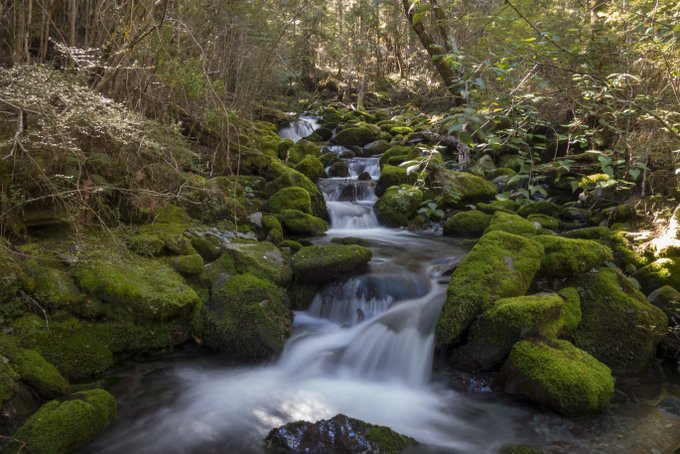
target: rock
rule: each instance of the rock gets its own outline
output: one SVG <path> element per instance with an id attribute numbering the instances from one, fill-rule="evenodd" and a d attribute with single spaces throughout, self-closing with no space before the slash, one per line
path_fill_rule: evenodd
<path id="1" fill-rule="evenodd" d="M 661 258 L 642 268 L 632 276 L 639 281 L 643 290 L 648 293 L 667 285 L 680 290 L 680 259 L 676 260 L 671 258 Z"/>
<path id="2" fill-rule="evenodd" d="M 50 267 L 46 263 L 48 260 L 31 259 L 24 262 L 24 266 L 27 271 L 27 275 L 33 282 L 33 295 L 48 309 L 52 311 L 62 309 L 73 309 L 85 302 L 86 297 L 76 286 L 73 280 L 65 270 L 61 268 L 56 268 L 60 264 L 52 262 Z"/>
<path id="3" fill-rule="evenodd" d="M 388 188 L 394 186 L 398 186 L 402 184 L 413 184 L 416 180 L 416 174 L 407 175 L 406 168 L 386 164 L 382 168 L 381 173 L 375 188 L 375 194 L 379 197 L 385 194 Z"/>
<path id="4" fill-rule="evenodd" d="M 349 147 L 356 145 L 361 146 L 367 145 L 375 140 L 375 134 L 367 127 L 352 127 L 338 132 L 330 141 L 333 144 Z"/>
<path id="5" fill-rule="evenodd" d="M 534 239 L 543 245 L 545 252 L 545 257 L 541 266 L 540 274 L 551 277 L 569 277 L 578 275 L 603 264 L 604 262 L 613 260 L 613 256 L 611 250 L 597 241 L 578 239 L 572 239 L 559 236 L 545 235 L 539 235 Z"/>
<path id="6" fill-rule="evenodd" d="M 191 239 L 187 238 L 184 234 L 187 229 L 188 225 L 184 223 L 170 222 L 159 222 L 140 226 L 135 233 L 126 238 L 126 243 L 129 249 L 140 255 L 147 257 L 152 257 L 162 255 L 188 255 L 196 252 L 191 245 Z"/>
<path id="7" fill-rule="evenodd" d="M 303 174 L 293 169 L 287 167 L 279 161 L 273 160 L 269 168 L 278 176 L 273 180 L 265 185 L 265 194 L 268 199 L 281 189 L 291 187 L 299 187 L 304 189 L 309 193 L 312 204 L 312 211 L 314 215 L 323 218 L 327 217 L 327 209 L 323 195 L 313 182 Z"/>
<path id="8" fill-rule="evenodd" d="M 344 178 L 349 177 L 349 168 L 347 162 L 343 160 L 341 160 L 332 164 L 328 170 L 328 175 L 331 177 L 337 177 Z"/>
<path id="9" fill-rule="evenodd" d="M 477 210 L 470 210 L 468 211 L 460 212 L 455 214 L 448 219 L 444 225 L 444 235 L 456 237 L 480 237 L 491 222 L 492 216 Z"/>
<path id="10" fill-rule="evenodd" d="M 368 181 L 372 180 L 372 178 L 369 172 L 365 171 L 359 174 L 357 178 L 360 181 Z"/>
<path id="11" fill-rule="evenodd" d="M 7 447 L 7 453 L 18 453 L 24 451 L 40 454 L 70 452 L 87 443 L 104 430 L 116 418 L 116 402 L 113 396 L 101 388 L 76 393 L 66 398 L 51 401 L 43 405 L 14 435 L 14 440 Z"/>
<path id="12" fill-rule="evenodd" d="M 527 217 L 528 221 L 535 223 L 539 223 L 542 228 L 556 231 L 560 228 L 560 223 L 559 219 L 547 215 L 541 214 L 532 214 Z"/>
<path id="13" fill-rule="evenodd" d="M 331 239 L 331 243 L 335 244 L 348 245 L 357 245 L 367 247 L 371 247 L 371 241 L 366 239 L 355 237 L 335 237 Z"/>
<path id="14" fill-rule="evenodd" d="M 269 242 L 239 243 L 234 243 L 225 246 L 224 252 L 220 258 L 205 267 L 205 278 L 211 282 L 214 288 L 221 275 L 251 274 L 262 279 L 268 280 L 279 286 L 285 286 L 292 278 L 292 270 L 290 262 L 275 245 Z"/>
<path id="15" fill-rule="evenodd" d="M 0 365 L 0 397 L 0 433 L 5 434 L 9 434 L 13 433 L 34 413 L 41 407 L 41 401 L 33 388 L 20 381 L 13 381 L 11 391 L 3 401 L 2 393 L 5 392 L 3 380 L 8 378 L 7 371 L 3 365 Z"/>
<path id="16" fill-rule="evenodd" d="M 503 454 L 544 454 L 543 450 L 527 445 L 520 444 L 522 445 L 514 445 L 507 448 L 503 450 Z"/>
<path id="17" fill-rule="evenodd" d="M 186 181 L 181 187 L 181 191 L 178 195 L 182 206 L 190 216 L 205 222 L 209 222 L 227 219 L 245 220 L 246 212 L 244 208 L 234 195 L 234 191 L 241 188 L 236 187 L 237 183 L 232 182 L 222 177 L 207 179 L 195 174 L 185 174 Z"/>
<path id="18" fill-rule="evenodd" d="M 249 274 L 242 274 L 229 277 L 223 285 L 214 288 L 209 301 L 194 318 L 193 327 L 195 334 L 201 336 L 206 346 L 228 353 L 230 358 L 249 361 L 271 358 L 281 353 L 286 339 L 290 333 L 292 322 L 292 315 L 289 309 L 285 290 L 268 281 Z"/>
<path id="19" fill-rule="evenodd" d="M 413 133 L 414 131 L 413 129 L 407 126 L 395 126 L 391 128 L 390 128 L 389 132 L 394 136 L 400 135 L 405 136 L 406 136 Z"/>
<path id="20" fill-rule="evenodd" d="M 283 228 L 284 233 L 288 235 L 299 236 L 316 236 L 324 234 L 329 227 L 327 222 L 315 216 L 310 215 L 297 210 L 292 210 L 288 209 L 280 212 L 277 216 Z"/>
<path id="21" fill-rule="evenodd" d="M 499 231 L 494 231 L 484 235 L 453 272 L 448 288 L 447 299 L 439 319 L 436 336 L 436 343 L 441 348 L 453 345 L 474 320 L 476 316 L 498 299 L 525 295 L 533 279 L 540 267 L 544 254 L 542 246 L 531 239 Z"/>
<path id="22" fill-rule="evenodd" d="M 562 316 L 564 301 L 559 294 L 540 294 L 536 295 L 500 299 L 491 304 L 477 319 L 471 326 L 467 343 L 454 353 L 454 364 L 466 364 L 468 369 L 477 370 L 489 370 L 501 364 L 510 352 L 514 344 L 526 336 L 539 335 L 550 337 L 555 337 L 563 325 Z"/>
<path id="23" fill-rule="evenodd" d="M 647 298 L 650 303 L 656 307 L 660 308 L 667 316 L 669 324 L 669 331 L 665 336 L 660 347 L 660 353 L 665 357 L 672 358 L 676 358 L 680 347 L 680 292 L 669 286 L 663 286 L 650 294 Z"/>
<path id="24" fill-rule="evenodd" d="M 658 408 L 676 417 L 676 418 L 680 418 L 680 398 L 674 397 L 667 397 L 657 404 L 657 408 Z"/>
<path id="25" fill-rule="evenodd" d="M 318 283 L 333 280 L 343 275 L 354 271 L 364 266 L 370 261 L 372 254 L 370 250 L 362 246 L 353 245 L 328 244 L 321 246 L 312 246 L 304 247 L 295 254 L 292 261 L 294 274 L 297 281 Z"/>
<path id="26" fill-rule="evenodd" d="M 303 174 L 313 182 L 315 182 L 324 177 L 325 175 L 324 165 L 319 158 L 313 155 L 308 155 L 300 161 L 295 165 L 295 170 Z"/>
<path id="27" fill-rule="evenodd" d="M 517 214 L 523 217 L 527 217 L 532 214 L 542 214 L 554 217 L 559 216 L 561 207 L 551 202 L 543 201 L 533 202 L 527 203 L 519 207 Z"/>
<path id="28" fill-rule="evenodd" d="M 666 332 L 667 326 L 667 316 L 658 308 L 649 304 L 644 295 L 637 290 L 618 269 L 601 268 L 581 276 L 577 281 L 582 298 L 581 304 L 583 319 L 574 336 L 574 344 L 594 356 L 607 365 L 617 374 L 632 374 L 641 372 L 646 368 L 654 356 L 658 344 Z"/>
<path id="29" fill-rule="evenodd" d="M 169 266 L 158 260 L 138 257 L 105 257 L 99 255 L 82 261 L 76 268 L 75 275 L 81 289 L 109 303 L 122 305 L 138 320 L 170 320 L 189 314 L 194 306 L 199 300 L 198 296 L 192 288 L 188 286 L 180 275 Z"/>
<path id="30" fill-rule="evenodd" d="M 574 207 L 562 207 L 559 212 L 559 216 L 563 219 L 567 220 L 582 221 L 584 222 L 588 220 L 590 216 L 590 211 L 586 209 Z"/>
<path id="31" fill-rule="evenodd" d="M 466 204 L 484 201 L 496 196 L 497 190 L 496 185 L 482 178 L 467 172 L 457 172 L 449 170 L 438 169 L 433 175 L 435 183 L 442 187 L 442 199 L 440 203 L 441 207 L 445 208 L 462 206 Z"/>
<path id="32" fill-rule="evenodd" d="M 303 421 L 293 422 L 272 430 L 267 436 L 264 441 L 266 452 L 274 454 L 297 453 L 317 454 L 336 453 L 395 454 L 403 452 L 407 449 L 417 445 L 416 441 L 408 437 L 398 434 L 387 427 L 374 425 L 339 414 L 329 420 L 323 420 L 312 423 Z"/>
<path id="33" fill-rule="evenodd" d="M 191 238 L 191 245 L 203 258 L 205 262 L 211 262 L 218 258 L 221 254 L 219 240 L 213 236 L 207 235 L 204 235 Z"/>
<path id="34" fill-rule="evenodd" d="M 311 199 L 308 192 L 302 188 L 298 187 L 290 187 L 288 188 L 283 188 L 270 197 L 267 203 L 270 210 L 275 214 L 287 209 L 292 209 L 304 212 L 311 215 L 312 211 Z"/>
<path id="35" fill-rule="evenodd" d="M 416 214 L 423 197 L 422 191 L 414 187 L 405 185 L 390 187 L 386 192 L 376 203 L 374 207 L 376 215 L 380 223 L 388 227 L 397 227 L 404 226 L 412 216 Z"/>
<path id="36" fill-rule="evenodd" d="M 373 156 L 381 154 L 388 150 L 392 146 L 385 140 L 379 140 L 370 143 L 364 146 L 362 152 L 363 156 Z"/>
<path id="37" fill-rule="evenodd" d="M 489 174 L 496 170 L 496 166 L 492 157 L 488 155 L 483 155 L 475 164 L 471 169 L 472 173 L 482 176 Z M 493 177 L 498 176 L 497 174 Z"/>
<path id="38" fill-rule="evenodd" d="M 501 370 L 499 379 L 503 384 L 504 391 L 510 394 L 523 397 L 565 415 L 577 415 L 600 412 L 608 406 L 614 393 L 614 382 L 609 368 L 585 352 L 575 347 L 566 341 L 557 340 L 553 341 L 525 340 L 516 343 L 509 357 Z"/>
<path id="39" fill-rule="evenodd" d="M 201 274 L 204 265 L 204 261 L 201 255 L 197 254 L 193 254 L 189 255 L 185 255 L 172 258 L 170 262 L 174 270 L 183 276 L 197 276 Z"/>
<path id="40" fill-rule="evenodd" d="M 404 161 L 408 159 L 411 154 L 417 151 L 416 147 L 404 146 L 394 146 L 385 151 L 380 158 L 379 163 L 381 167 L 389 163 L 392 158 L 398 158 L 399 163 Z"/>
<path id="41" fill-rule="evenodd" d="M 477 209 L 485 213 L 489 214 L 493 214 L 497 211 L 502 211 L 512 213 L 516 211 L 519 205 L 515 201 L 511 200 L 495 200 L 489 203 L 478 203 L 476 206 Z"/>
<path id="42" fill-rule="evenodd" d="M 494 215 L 489 225 L 485 231 L 485 233 L 496 231 L 502 231 L 518 235 L 527 236 L 535 236 L 541 232 L 540 226 L 521 217 L 515 214 L 502 211 L 497 211 Z"/>

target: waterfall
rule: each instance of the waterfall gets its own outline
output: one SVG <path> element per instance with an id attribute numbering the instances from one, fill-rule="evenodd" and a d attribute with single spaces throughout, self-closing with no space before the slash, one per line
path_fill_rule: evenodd
<path id="1" fill-rule="evenodd" d="M 279 134 L 282 138 L 286 138 L 296 142 L 312 134 L 315 130 L 319 128 L 318 118 L 310 115 L 303 115 L 293 121 L 287 126 L 279 130 Z"/>

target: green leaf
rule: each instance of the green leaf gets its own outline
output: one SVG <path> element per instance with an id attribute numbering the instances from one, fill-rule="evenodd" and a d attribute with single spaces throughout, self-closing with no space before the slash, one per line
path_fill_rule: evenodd
<path id="1" fill-rule="evenodd" d="M 641 170 L 638 168 L 632 168 L 628 170 L 628 174 L 631 176 L 634 181 L 637 181 L 641 173 Z"/>

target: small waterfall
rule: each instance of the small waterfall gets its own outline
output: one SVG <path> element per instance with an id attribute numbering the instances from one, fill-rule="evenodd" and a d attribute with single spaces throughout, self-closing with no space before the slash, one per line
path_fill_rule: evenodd
<path id="1" fill-rule="evenodd" d="M 286 138 L 296 142 L 312 134 L 319 126 L 318 118 L 313 116 L 303 115 L 291 122 L 290 125 L 280 129 L 278 133 L 282 138 Z"/>

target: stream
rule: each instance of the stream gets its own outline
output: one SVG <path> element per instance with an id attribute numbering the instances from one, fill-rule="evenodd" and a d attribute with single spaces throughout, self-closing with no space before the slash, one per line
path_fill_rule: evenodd
<path id="1" fill-rule="evenodd" d="M 119 399 L 119 421 L 80 453 L 262 453 L 262 438 L 273 428 L 294 420 L 316 421 L 342 413 L 371 423 L 386 425 L 423 443 L 412 452 L 451 453 L 500 452 L 509 445 L 526 442 L 551 452 L 674 452 L 680 431 L 680 414 L 657 406 L 660 400 L 680 397 L 680 373 L 666 365 L 656 364 L 647 376 L 621 382 L 613 407 L 602 415 L 568 419 L 490 390 L 490 379 L 460 376 L 434 354 L 434 331 L 447 289 L 447 271 L 470 250 L 458 240 L 431 233 L 417 233 L 380 227 L 372 210 L 376 199 L 373 189 L 380 170 L 377 158 L 354 158 L 349 160 L 350 177 L 323 179 L 318 183 L 327 200 L 331 228 L 326 236 L 314 240 L 318 245 L 337 237 L 357 237 L 370 241 L 373 257 L 366 272 L 328 285 L 318 292 L 308 310 L 295 313 L 293 332 L 280 359 L 268 364 L 243 366 L 227 362 L 218 354 L 205 352 L 190 344 L 173 352 L 129 359 L 102 376 L 102 384 Z M 281 134 L 294 140 L 313 131 L 315 120 L 308 116 L 301 125 L 289 127 Z M 359 182 L 357 176 L 367 171 L 373 179 Z"/>

